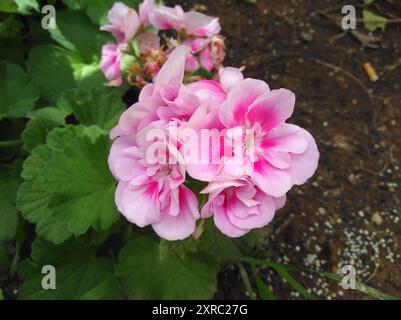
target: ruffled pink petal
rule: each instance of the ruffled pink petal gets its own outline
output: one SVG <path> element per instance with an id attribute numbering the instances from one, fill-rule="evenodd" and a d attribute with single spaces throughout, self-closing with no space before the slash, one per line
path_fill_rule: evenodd
<path id="1" fill-rule="evenodd" d="M 220 120 L 227 128 L 231 128 L 236 126 L 245 124 L 246 118 L 247 113 L 249 108 L 256 99 L 260 96 L 268 92 L 269 92 L 269 87 L 264 81 L 253 79 L 248 78 L 235 84 L 228 93 L 226 102 L 224 106 L 222 106 L 220 114 Z"/>
<path id="2" fill-rule="evenodd" d="M 158 198 L 158 188 L 157 183 L 153 183 L 138 187 L 133 187 L 129 186 L 125 188 L 122 194 L 122 198 L 123 214 L 130 222 L 134 223 L 140 227 L 155 223 L 160 220 L 160 206 Z"/>
<path id="3" fill-rule="evenodd" d="M 132 143 L 132 138 L 125 136 L 118 138 L 113 142 L 110 152 L 108 160 L 109 167 L 112 173 L 117 179 L 125 181 L 129 181 L 133 179 L 138 176 L 145 174 L 144 168 L 137 163 L 137 149 Z"/>
<path id="4" fill-rule="evenodd" d="M 123 113 L 120 118 L 119 123 L 119 130 L 125 134 L 130 134 L 134 133 L 138 131 L 147 125 L 151 122 L 157 119 L 157 109 L 160 105 L 164 105 L 160 97 L 154 96 L 147 99 L 145 99 L 136 103 L 125 111 Z"/>
<path id="5" fill-rule="evenodd" d="M 295 103 L 295 95 L 291 91 L 284 89 L 277 90 L 273 90 L 257 98 L 250 107 L 247 116 L 247 118 L 251 124 L 257 123 L 258 122 L 261 126 L 263 131 L 266 132 L 280 124 L 285 122 L 291 115 L 293 111 Z"/>
<path id="6" fill-rule="evenodd" d="M 124 190 L 128 187 L 128 182 L 120 181 L 117 185 L 116 191 L 115 194 L 115 200 L 118 211 L 124 214 L 123 199 L 123 194 Z"/>
<path id="7" fill-rule="evenodd" d="M 193 139 L 196 139 L 196 141 L 189 139 L 185 142 L 181 148 L 181 152 L 186 160 L 186 168 L 188 173 L 192 178 L 203 181 L 212 181 L 217 174 L 221 165 L 220 161 L 222 154 L 222 152 L 220 144 L 221 138 L 218 132 L 214 134 L 207 134 L 204 139 L 201 134 L 197 134 Z M 198 143 L 194 146 L 194 142 Z M 198 146 L 197 150 L 193 150 Z"/>
<path id="8" fill-rule="evenodd" d="M 286 202 L 286 195 L 284 195 L 284 196 L 276 198 L 275 197 L 273 198 L 275 206 L 275 209 L 278 210 L 279 210 L 284 207 L 284 206 Z"/>
<path id="9" fill-rule="evenodd" d="M 276 151 L 293 153 L 299 154 L 305 152 L 308 146 L 308 141 L 304 133 L 304 129 L 303 129 L 298 126 L 291 124 L 284 123 L 272 129 L 263 139 L 260 146 L 263 149 L 272 149 Z"/>
<path id="10" fill-rule="evenodd" d="M 198 52 L 207 46 L 212 40 L 212 38 L 202 38 L 194 37 L 190 37 L 186 39 L 185 39 L 183 43 L 184 44 L 189 48 L 191 53 L 196 53 Z"/>
<path id="11" fill-rule="evenodd" d="M 319 156 L 319 152 L 315 140 L 310 133 L 303 129 L 302 128 L 302 132 L 305 138 L 308 142 L 308 146 L 305 152 L 298 154 L 291 154 L 291 166 L 286 170 L 291 177 L 293 184 L 300 185 L 306 182 L 315 172 L 317 168 L 318 164 Z"/>
<path id="12" fill-rule="evenodd" d="M 250 231 L 250 229 L 245 229 L 239 228 L 232 223 L 227 216 L 226 210 L 225 210 L 223 206 L 215 206 L 217 207 L 213 207 L 213 214 L 214 222 L 216 226 L 221 232 L 230 237 L 237 238 L 235 237 L 240 237 L 244 235 Z"/>
<path id="13" fill-rule="evenodd" d="M 218 18 L 211 17 L 195 11 L 191 11 L 186 13 L 185 13 L 183 21 L 183 27 L 186 29 L 187 33 L 193 35 L 201 37 L 211 37 L 217 34 L 222 30 L 219 23 Z"/>
<path id="14" fill-rule="evenodd" d="M 129 8 L 124 20 L 124 26 L 125 40 L 126 42 L 131 41 L 134 37 L 140 25 L 140 21 L 138 15 L 136 11 L 130 8 Z"/>
<path id="15" fill-rule="evenodd" d="M 185 46 L 181 45 L 174 49 L 170 55 L 168 59 L 161 69 L 157 75 L 155 82 L 155 92 L 160 92 L 161 88 L 168 85 L 177 84 L 181 84 L 183 80 L 185 71 L 185 63 L 187 51 Z"/>
<path id="16" fill-rule="evenodd" d="M 105 25 L 100 27 L 100 30 L 104 31 L 109 32 L 115 37 L 118 43 L 123 43 L 125 38 L 125 35 L 123 31 L 118 27 L 113 25 Z"/>
<path id="17" fill-rule="evenodd" d="M 251 178 L 260 189 L 264 192 L 274 197 L 279 197 L 283 196 L 286 192 L 290 190 L 293 184 L 290 174 L 284 170 L 276 168 L 269 163 L 265 160 L 261 159 L 254 164 L 253 172 L 251 174 Z"/>
<path id="18" fill-rule="evenodd" d="M 144 0 L 139 6 L 139 17 L 141 24 L 145 26 L 149 25 L 149 18 L 150 12 L 152 12 L 155 8 L 156 7 L 154 1 L 152 0 Z"/>
<path id="19" fill-rule="evenodd" d="M 275 211 L 275 205 L 272 197 L 259 192 L 257 199 L 260 203 L 258 206 L 250 207 L 245 206 L 241 201 L 238 200 L 232 203 L 227 210 L 227 214 L 230 221 L 232 223 L 236 226 L 243 229 L 248 229 L 261 228 L 265 226 L 273 219 Z M 245 212 L 250 213 L 245 217 L 240 217 Z"/>
<path id="20" fill-rule="evenodd" d="M 181 6 L 177 5 L 173 8 L 161 5 L 156 7 L 151 11 L 149 13 L 148 17 L 151 24 L 157 29 L 162 30 L 171 29 L 180 30 L 183 26 L 184 12 Z"/>
<path id="21" fill-rule="evenodd" d="M 194 82 L 187 85 L 188 88 L 195 93 L 204 103 L 207 99 L 211 101 L 211 106 L 217 111 L 220 107 L 222 103 L 226 98 L 226 95 L 222 88 L 218 82 L 214 80 L 202 80 Z"/>
<path id="22" fill-rule="evenodd" d="M 140 23 L 139 18 L 135 10 L 131 9 L 123 3 L 117 1 L 113 6 L 108 13 L 108 18 L 109 24 L 101 27 L 101 30 L 107 31 L 112 33 L 116 38 L 118 42 L 127 42 L 131 40 L 135 35 L 139 27 Z"/>
<path id="23" fill-rule="evenodd" d="M 120 51 L 117 45 L 111 44 L 107 44 L 102 47 L 102 56 L 100 64 L 100 68 L 104 74 L 107 80 L 108 80 L 115 86 L 121 85 L 122 81 L 121 71 L 120 66 L 121 60 L 121 56 Z"/>
<path id="24" fill-rule="evenodd" d="M 242 72 L 237 68 L 231 67 L 227 67 L 225 68 L 221 68 L 219 71 L 219 80 L 222 88 L 226 93 L 230 91 L 231 87 L 233 86 L 244 79 Z"/>
<path id="25" fill-rule="evenodd" d="M 199 56 L 200 65 L 206 70 L 209 72 L 210 72 L 213 70 L 214 66 L 211 55 L 210 49 L 208 46 L 206 47 L 200 51 Z"/>
<path id="26" fill-rule="evenodd" d="M 142 88 L 139 94 L 138 102 L 139 101 L 143 101 L 153 96 L 154 91 L 154 87 L 155 87 L 153 83 L 148 83 Z"/>
<path id="27" fill-rule="evenodd" d="M 179 189 L 179 199 L 180 211 L 178 215 L 172 215 L 169 211 L 163 212 L 159 222 L 152 224 L 153 228 L 158 235 L 163 238 L 171 241 L 178 240 L 182 240 L 190 236 L 194 231 L 196 227 L 196 221 L 200 216 L 198 208 L 198 202 L 195 195 L 187 188 L 182 185 Z"/>
<path id="28" fill-rule="evenodd" d="M 186 63 L 185 67 L 186 71 L 192 72 L 198 69 L 199 68 L 199 64 L 197 60 L 192 54 L 188 52 L 187 55 L 186 59 Z"/>

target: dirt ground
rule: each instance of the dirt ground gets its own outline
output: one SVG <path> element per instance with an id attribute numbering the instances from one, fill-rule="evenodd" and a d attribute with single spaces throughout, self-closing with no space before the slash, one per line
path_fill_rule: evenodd
<path id="1" fill-rule="evenodd" d="M 335 272 L 344 265 L 354 265 L 358 280 L 394 296 L 401 296 L 401 284 L 400 161 L 401 136 L 399 126 L 401 122 L 401 24 L 388 24 L 385 30 L 369 34 L 359 22 L 355 33 L 341 35 L 342 31 L 333 17 L 340 17 L 342 4 L 355 4 L 360 15 L 362 1 L 331 1 L 295 0 L 287 1 L 257 0 L 255 4 L 237 0 L 225 1 L 221 0 L 203 1 L 180 2 L 185 9 L 192 8 L 220 18 L 228 50 L 226 65 L 245 66 L 245 75 L 266 80 L 272 88 L 285 87 L 295 92 L 297 97 L 296 109 L 291 121 L 309 130 L 317 140 L 321 155 L 318 171 L 308 183 L 290 191 L 286 207 L 280 211 L 273 223 L 273 231 L 261 251 L 270 253 L 274 261 L 320 270 Z M 316 296 L 323 299 L 368 298 L 354 290 L 342 290 L 338 283 L 308 275 L 300 275 L 299 281 Z M 239 273 L 229 266 L 219 277 L 219 291 L 216 298 L 226 299 L 245 298 Z M 274 271 L 262 270 L 262 275 L 267 283 L 271 283 L 273 292 L 281 299 L 296 299 L 300 298 Z M 388 18 L 401 17 L 401 2 L 394 0 L 382 0 L 370 9 Z M 362 68 L 367 61 L 378 71 L 378 82 L 371 82 Z M 376 43 L 370 43 L 372 36 L 378 38 Z"/>

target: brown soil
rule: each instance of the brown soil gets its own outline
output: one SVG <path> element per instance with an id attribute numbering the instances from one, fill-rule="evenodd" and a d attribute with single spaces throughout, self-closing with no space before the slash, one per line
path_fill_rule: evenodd
<path id="1" fill-rule="evenodd" d="M 368 48 L 349 33 L 340 38 L 341 31 L 334 20 L 318 12 L 330 10 L 330 15 L 341 16 L 341 2 L 332 0 L 328 1 L 296 0 L 288 1 L 258 0 L 255 4 L 239 1 L 190 1 L 181 3 L 186 9 L 193 8 L 220 17 L 228 50 L 227 65 L 244 66 L 246 76 L 267 80 L 271 88 L 286 87 L 297 94 L 296 109 L 291 121 L 309 130 L 317 140 L 321 155 L 318 171 L 308 183 L 291 191 L 288 195 L 288 203 L 273 222 L 273 231 L 262 251 L 273 253 L 272 260 L 298 266 L 327 271 L 336 272 L 344 265 L 352 265 L 356 268 L 358 280 L 389 294 L 401 296 L 401 280 L 400 167 L 401 79 L 401 24 L 389 24 L 384 31 L 375 31 L 373 36 L 381 38 L 376 49 Z M 301 274 L 299 281 L 315 295 L 323 299 L 368 298 L 353 290 L 343 290 L 335 282 Z M 228 299 L 245 297 L 239 274 L 232 266 L 219 276 L 219 292 L 216 297 Z M 264 280 L 272 285 L 274 293 L 281 299 L 298 299 L 298 295 L 272 271 L 261 270 Z M 400 17 L 401 3 L 394 0 L 385 0 L 371 6 L 371 10 L 387 17 Z M 370 82 L 362 66 L 369 61 L 379 75 L 378 82 Z M 357 32 L 369 37 L 368 33 L 359 22 Z M 360 15 L 362 1 L 346 1 L 355 4 Z"/>

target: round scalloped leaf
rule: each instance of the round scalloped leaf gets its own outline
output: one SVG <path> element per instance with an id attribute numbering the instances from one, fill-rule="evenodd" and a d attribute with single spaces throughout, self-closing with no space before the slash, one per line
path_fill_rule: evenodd
<path id="1" fill-rule="evenodd" d="M 20 66 L 5 62 L 0 62 L 0 115 L 0 119 L 4 117 L 15 118 L 22 117 L 29 111 L 33 109 L 36 101 L 39 97 L 39 93 L 37 87 L 32 82 L 30 78 Z"/>
<path id="2" fill-rule="evenodd" d="M 173 249 L 173 243 L 167 245 L 163 242 L 159 242 L 148 236 L 141 236 L 132 239 L 120 253 L 117 271 L 119 276 L 122 280 L 128 290 L 130 297 L 144 299 L 207 299 L 212 297 L 216 288 L 216 274 L 218 270 L 218 264 L 213 256 L 200 252 L 191 252 L 188 249 L 183 257 L 183 253 Z"/>

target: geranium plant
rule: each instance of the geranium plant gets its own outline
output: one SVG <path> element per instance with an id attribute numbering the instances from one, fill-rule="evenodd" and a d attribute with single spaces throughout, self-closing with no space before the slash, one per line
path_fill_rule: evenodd
<path id="1" fill-rule="evenodd" d="M 216 290 L 216 275 L 227 262 L 238 262 L 262 237 L 277 211 L 285 205 L 287 192 L 295 185 L 303 185 L 314 173 L 318 163 L 319 153 L 314 139 L 306 130 L 288 122 L 295 105 L 295 94 L 286 89 L 272 89 L 263 81 L 246 77 L 241 68 L 226 66 L 224 62 L 226 50 L 218 18 L 193 11 L 186 12 L 179 6 L 169 7 L 151 0 L 115 2 L 105 0 L 101 6 L 87 0 L 75 1 L 64 0 L 57 9 L 57 28 L 29 33 L 29 42 L 17 44 L 29 49 L 27 65 L 10 51 L 9 58 L 1 54 L 0 72 L 1 86 L 0 116 L 4 124 L 14 129 L 8 131 L 2 154 L 2 206 L 6 210 L 0 216 L 0 262 L 11 276 L 22 280 L 16 296 L 23 299 L 83 299 L 166 298 L 188 299 L 213 297 Z M 29 7 L 12 1 L 12 5 L 1 10 L 25 15 L 29 24 L 39 23 L 33 13 L 39 8 L 34 0 Z M 58 280 L 56 290 L 44 290 L 42 268 L 47 265 L 54 266 Z M 13 14 L 10 19 L 9 33 L 22 28 Z"/>

